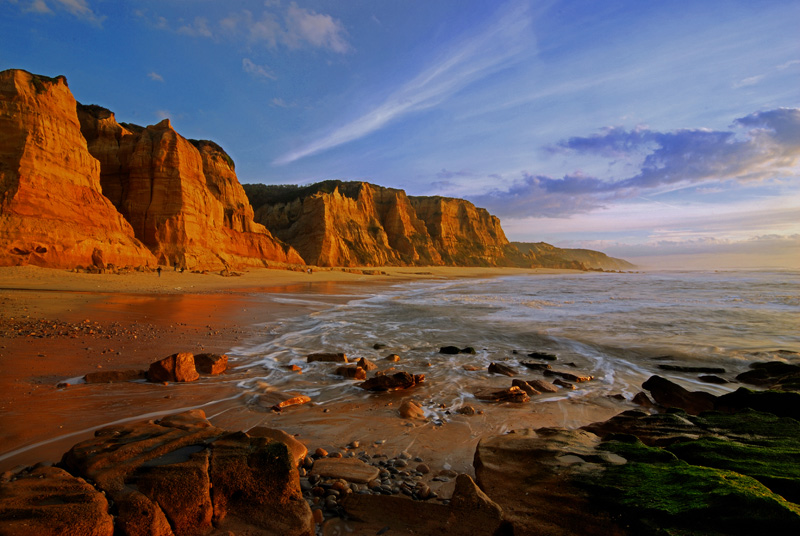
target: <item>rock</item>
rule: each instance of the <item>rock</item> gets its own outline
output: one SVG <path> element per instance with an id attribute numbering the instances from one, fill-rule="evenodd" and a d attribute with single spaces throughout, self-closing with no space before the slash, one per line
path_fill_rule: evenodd
<path id="1" fill-rule="evenodd" d="M 645 393 L 641 391 L 635 395 L 632 400 L 633 403 L 646 408 L 653 408 L 656 406 Z"/>
<path id="2" fill-rule="evenodd" d="M 292 245 L 308 263 L 321 266 L 450 265 L 510 265 L 518 253 L 508 242 L 496 217 L 464 200 L 439 197 L 409 197 L 401 190 L 386 188 L 362 182 L 325 181 L 321 183 L 289 189 L 285 186 L 274 192 L 270 186 L 248 184 L 245 188 L 255 209 L 256 220 L 265 225 L 274 235 Z"/>
<path id="3" fill-rule="evenodd" d="M 400 360 L 400 356 L 396 354 L 390 354 L 385 357 L 386 362 L 387 361 L 393 362 L 397 362 Z"/>
<path id="4" fill-rule="evenodd" d="M 7 481 L 0 483 L 0 534 L 7 536 L 26 536 L 30 535 L 55 536 L 66 534 L 78 536 L 112 536 L 114 532 L 113 518 L 108 512 L 109 506 L 105 496 L 81 478 L 74 477 L 62 469 L 54 467 L 39 467 L 27 473 L 19 474 L 13 482 Z"/>
<path id="5" fill-rule="evenodd" d="M 543 380 L 534 379 L 525 381 L 534 389 L 540 392 L 544 392 L 557 393 L 559 390 L 557 386 L 553 383 L 548 382 Z"/>
<path id="6" fill-rule="evenodd" d="M 147 371 L 131 369 L 132 370 L 114 371 L 99 371 L 88 373 L 84 376 L 85 383 L 110 383 L 130 381 L 144 379 L 147 377 Z"/>
<path id="7" fill-rule="evenodd" d="M 199 373 L 211 375 L 218 375 L 226 371 L 228 367 L 228 356 L 223 354 L 202 353 L 194 355 L 195 367 Z"/>
<path id="8" fill-rule="evenodd" d="M 471 347 L 467 347 L 461 348 L 454 346 L 445 346 L 440 348 L 439 353 L 452 355 L 459 354 L 476 354 L 475 350 Z"/>
<path id="9" fill-rule="evenodd" d="M 702 382 L 712 384 L 718 384 L 720 385 L 729 383 L 728 380 L 715 375 L 702 375 L 697 378 Z"/>
<path id="10" fill-rule="evenodd" d="M 464 405 L 456 410 L 457 413 L 470 416 L 476 414 L 476 410 L 472 406 L 468 405 Z"/>
<path id="11" fill-rule="evenodd" d="M 484 536 L 510 534 L 510 527 L 505 523 L 502 510 L 477 487 L 468 475 L 459 475 L 453 495 L 448 505 L 412 500 L 399 496 L 350 494 L 345 497 L 342 503 L 348 518 L 346 526 L 336 527 L 343 534 L 351 531 L 358 534 L 415 534 L 429 536 L 444 534 L 458 536 Z M 425 494 L 420 486 L 419 491 L 430 497 L 430 488 Z"/>
<path id="12" fill-rule="evenodd" d="M 554 376 L 559 377 L 564 380 L 575 383 L 580 383 L 590 381 L 595 378 L 592 376 L 584 376 L 578 375 L 571 373 L 562 371 L 550 370 L 544 370 L 543 372 L 545 376 Z"/>
<path id="13" fill-rule="evenodd" d="M 568 390 L 575 390 L 576 388 L 577 387 L 573 384 L 565 381 L 561 379 L 557 379 L 552 383 L 555 385 Z"/>
<path id="14" fill-rule="evenodd" d="M 488 367 L 488 373 L 500 374 L 513 377 L 517 374 L 514 369 L 506 365 L 498 363 L 492 362 Z"/>
<path id="15" fill-rule="evenodd" d="M 551 366 L 548 364 L 537 363 L 527 362 L 520 362 L 520 364 L 530 369 L 535 370 L 543 371 L 547 370 L 551 370 Z"/>
<path id="16" fill-rule="evenodd" d="M 253 437 L 264 437 L 274 441 L 279 441 L 285 444 L 288 448 L 293 458 L 298 466 L 304 461 L 308 453 L 307 447 L 293 436 L 281 430 L 258 426 L 247 431 L 248 436 Z"/>
<path id="17" fill-rule="evenodd" d="M 714 408 L 719 411 L 740 411 L 746 409 L 752 409 L 773 414 L 780 417 L 788 417 L 800 421 L 800 393 L 796 392 L 768 391 L 754 391 L 741 387 L 734 392 L 717 397 L 714 403 Z"/>
<path id="18" fill-rule="evenodd" d="M 415 375 L 405 372 L 398 372 L 391 375 L 382 375 L 371 378 L 358 385 L 363 389 L 370 391 L 386 391 L 410 388 L 420 383 L 424 382 L 424 375 Z"/>
<path id="19" fill-rule="evenodd" d="M 357 361 L 357 366 L 363 369 L 368 372 L 376 369 L 379 367 L 374 363 L 367 359 L 362 357 Z"/>
<path id="20" fill-rule="evenodd" d="M 341 479 L 351 482 L 362 484 L 366 484 L 375 479 L 378 478 L 380 470 L 376 467 L 365 463 L 357 458 L 324 458 L 316 460 L 309 474 L 327 478 Z"/>
<path id="21" fill-rule="evenodd" d="M 307 363 L 318 362 L 325 362 L 344 363 L 348 363 L 348 357 L 343 353 L 316 353 L 307 355 Z"/>
<path id="22" fill-rule="evenodd" d="M 692 414 L 696 414 L 714 409 L 715 396 L 705 392 L 695 391 L 691 392 L 672 382 L 658 376 L 653 376 L 643 383 L 643 387 L 649 391 L 654 401 L 661 406 L 667 407 L 680 408 Z"/>
<path id="23" fill-rule="evenodd" d="M 156 261 L 150 251 L 135 237 L 133 229 L 102 191 L 100 165 L 90 153 L 81 131 L 76 109 L 77 104 L 63 76 L 52 78 L 32 74 L 22 70 L 11 69 L 0 72 L 0 234 L 0 266 L 31 265 L 64 269 L 91 266 L 100 271 L 96 263 L 112 263 L 117 266 L 153 266 Z"/>
<path id="24" fill-rule="evenodd" d="M 800 366 L 778 361 L 755 363 L 750 365 L 751 370 L 737 375 L 736 379 L 741 382 L 764 387 L 771 387 L 789 378 L 800 378 Z"/>
<path id="25" fill-rule="evenodd" d="M 518 249 L 530 267 L 537 267 L 565 269 L 612 271 L 629 270 L 635 268 L 633 264 L 621 259 L 610 257 L 601 252 L 584 249 L 571 249 L 559 248 L 543 242 L 531 243 L 511 242 Z"/>
<path id="26" fill-rule="evenodd" d="M 147 374 L 148 381 L 155 382 L 190 382 L 199 379 L 199 375 L 195 367 L 194 355 L 190 353 L 177 353 L 151 364 Z"/>
<path id="27" fill-rule="evenodd" d="M 498 436 L 481 438 L 476 450 L 474 464 L 477 483 L 484 492 L 503 509 L 505 518 L 514 525 L 514 534 L 532 535 L 541 534 L 564 536 L 578 534 L 597 535 L 622 534 L 610 518 L 593 506 L 577 476 L 601 474 L 605 465 L 600 462 L 597 449 L 601 439 L 593 434 L 580 430 L 546 429 L 524 430 Z"/>
<path id="28" fill-rule="evenodd" d="M 211 460 L 209 476 L 213 485 L 211 489 L 215 524 L 220 528 L 224 528 L 224 524 L 217 523 L 233 517 L 264 529 L 269 533 L 291 536 L 310 536 L 314 534 L 312 513 L 301 492 L 297 467 L 288 447 L 282 442 L 271 442 L 266 438 L 250 437 L 242 433 L 232 433 L 218 439 L 211 444 Z"/>
<path id="29" fill-rule="evenodd" d="M 527 354 L 527 358 L 528 357 L 546 360 L 553 361 L 558 360 L 558 356 L 555 354 L 544 352 L 532 352 Z"/>
<path id="30" fill-rule="evenodd" d="M 335 373 L 336 375 L 351 379 L 360 380 L 365 380 L 367 376 L 365 370 L 359 366 L 344 366 L 336 368 Z"/>
<path id="31" fill-rule="evenodd" d="M 523 380 L 515 379 L 512 382 L 512 386 L 518 387 L 525 392 L 528 396 L 533 396 L 541 394 L 541 392 L 532 387 L 529 383 Z"/>
<path id="32" fill-rule="evenodd" d="M 77 106 L 81 132 L 87 141 L 89 153 L 100 162 L 100 176 L 103 192 L 131 225 L 135 234 L 154 254 L 159 264 L 195 270 L 229 270 L 241 267 L 266 267 L 272 262 L 303 264 L 303 260 L 295 250 L 275 238 L 266 228 L 254 222 L 252 208 L 236 176 L 232 159 L 215 143 L 202 140 L 187 140 L 175 131 L 168 119 L 144 128 L 119 124 L 111 111 L 98 106 Z"/>
<path id="33" fill-rule="evenodd" d="M 311 402 L 311 398 L 305 395 L 294 393 L 288 393 L 275 391 L 271 391 L 258 396 L 258 404 L 263 407 L 267 407 L 272 409 L 275 411 L 280 411 L 285 408 L 297 405 L 302 405 Z"/>
<path id="34" fill-rule="evenodd" d="M 680 372 L 695 373 L 702 373 L 717 374 L 724 373 L 727 371 L 723 368 L 719 367 L 700 367 L 684 366 L 664 364 L 659 364 L 658 367 L 663 370 Z"/>
<path id="35" fill-rule="evenodd" d="M 499 402 L 510 402 L 521 403 L 528 402 L 530 399 L 526 393 L 517 386 L 513 386 L 505 389 L 496 389 L 492 388 L 482 389 L 474 393 L 475 397 L 480 400 Z"/>
<path id="36" fill-rule="evenodd" d="M 404 400 L 401 404 L 399 409 L 399 413 L 402 418 L 411 419 L 425 419 L 425 413 L 421 405 L 415 401 L 411 400 Z"/>

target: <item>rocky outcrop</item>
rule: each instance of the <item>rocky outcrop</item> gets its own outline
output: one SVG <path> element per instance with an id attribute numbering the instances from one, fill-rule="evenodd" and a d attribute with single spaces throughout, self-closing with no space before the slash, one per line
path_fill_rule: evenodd
<path id="1" fill-rule="evenodd" d="M 0 265 L 16 265 L 31 264 L 48 267 L 68 268 L 93 266 L 101 270 L 112 264 L 118 267 L 155 265 L 155 258 L 134 236 L 133 229 L 101 191 L 100 165 L 90 153 L 81 132 L 74 99 L 64 77 L 50 78 L 34 75 L 21 70 L 0 71 Z"/>
<path id="2" fill-rule="evenodd" d="M 511 242 L 517 248 L 523 257 L 523 263 L 531 267 L 555 268 L 560 269 L 595 270 L 630 270 L 636 266 L 625 260 L 611 257 L 601 252 L 585 249 L 561 248 L 542 242 L 535 243 Z"/>
<path id="3" fill-rule="evenodd" d="M 236 177 L 232 159 L 214 142 L 188 140 L 179 135 L 168 120 L 144 128 L 117 122 L 112 112 L 101 107 L 78 105 L 82 133 L 88 142 L 89 151 L 99 160 L 103 191 L 131 224 L 137 238 L 153 251 L 160 264 L 173 265 L 191 269 L 215 269 L 251 266 L 266 266 L 270 263 L 302 263 L 300 256 L 291 248 L 277 240 L 262 226 L 254 222 L 252 209 Z"/>
<path id="4" fill-rule="evenodd" d="M 517 252 L 508 242 L 496 217 L 464 200 L 439 197 L 408 197 L 404 191 L 360 182 L 327 181 L 306 187 L 245 185 L 245 190 L 256 211 L 256 218 L 278 237 L 295 247 L 309 264 L 325 266 L 440 265 L 467 266 L 512 266 Z"/>

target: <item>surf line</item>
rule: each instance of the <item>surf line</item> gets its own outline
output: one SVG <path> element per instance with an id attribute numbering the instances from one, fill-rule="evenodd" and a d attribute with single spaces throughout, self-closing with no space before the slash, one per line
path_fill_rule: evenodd
<path id="1" fill-rule="evenodd" d="M 52 438 L 8 452 L 0 456 L 1 461 L 60 440 L 92 432 L 106 427 L 134 421 L 146 419 L 203 408 L 212 405 L 237 399 L 245 395 L 247 393 L 241 393 L 234 396 L 204 403 L 199 405 L 160 411 L 148 413 L 122 419 L 73 432 Z"/>

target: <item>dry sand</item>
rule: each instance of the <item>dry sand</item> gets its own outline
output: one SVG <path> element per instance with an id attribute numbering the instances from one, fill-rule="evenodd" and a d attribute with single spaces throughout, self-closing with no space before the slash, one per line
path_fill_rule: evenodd
<path id="1" fill-rule="evenodd" d="M 94 430 L 110 423 L 149 418 L 200 406 L 216 426 L 245 430 L 257 425 L 281 428 L 297 436 L 312 450 L 319 446 L 333 451 L 356 439 L 371 447 L 369 453 L 411 451 L 442 467 L 470 472 L 474 447 L 483 432 L 564 424 L 564 407 L 543 409 L 490 407 L 482 416 L 455 416 L 446 426 L 400 419 L 396 410 L 409 393 L 359 397 L 321 408 L 312 404 L 276 413 L 246 404 L 249 396 L 236 385 L 256 373 L 241 367 L 217 378 L 205 378 L 195 383 L 166 385 L 135 382 L 108 384 L 76 384 L 74 379 L 96 370 L 146 369 L 151 362 L 180 351 L 225 353 L 244 341 L 264 337 L 263 326 L 285 317 L 311 313 L 315 295 L 326 301 L 369 295 L 378 287 L 414 279 L 473 277 L 564 272 L 559 270 L 498 268 L 394 268 L 366 269 L 370 275 L 353 271 L 315 269 L 312 274 L 285 270 L 253 270 L 238 276 L 163 271 L 160 277 L 155 273 L 87 274 L 30 267 L 0 268 L 0 471 L 40 461 L 57 461 L 70 446 L 91 436 Z M 578 405 L 570 408 L 576 423 L 605 419 L 618 412 L 616 406 Z M 265 305 L 260 293 L 301 292 L 309 298 L 310 305 Z M 70 378 L 73 385 L 61 389 L 56 385 Z"/>

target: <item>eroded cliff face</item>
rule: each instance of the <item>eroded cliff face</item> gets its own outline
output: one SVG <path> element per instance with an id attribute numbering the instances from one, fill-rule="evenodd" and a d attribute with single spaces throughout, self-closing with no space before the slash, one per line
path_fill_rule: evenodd
<path id="1" fill-rule="evenodd" d="M 324 266 L 441 265 L 468 266 L 500 266 L 513 264 L 508 255 L 515 250 L 509 244 L 496 217 L 464 200 L 447 198 L 409 197 L 401 190 L 386 188 L 362 182 L 329 181 L 303 188 L 279 187 L 274 190 L 277 195 L 270 196 L 270 187 L 247 185 L 251 200 L 256 206 L 256 220 L 262 223 L 277 236 L 295 247 L 309 264 Z"/>
<path id="2" fill-rule="evenodd" d="M 32 264 L 47 267 L 66 268 L 93 266 L 104 269 L 108 263 L 117 266 L 155 265 L 155 258 L 134 236 L 133 230 L 111 202 L 102 193 L 100 181 L 100 164 L 90 153 L 81 132 L 76 110 L 76 103 L 64 77 L 51 78 L 34 75 L 21 70 L 0 71 L 0 265 Z"/>
<path id="3" fill-rule="evenodd" d="M 215 143 L 203 141 L 189 141 L 178 134 L 167 120 L 145 128 L 117 123 L 113 113 L 100 107 L 79 105 L 78 110 L 82 132 L 88 142 L 89 151 L 100 161 L 100 175 L 103 191 L 130 223 L 136 236 L 153 252 L 160 264 L 173 265 L 193 269 L 241 268 L 247 266 L 266 266 L 272 263 L 303 263 L 302 258 L 290 247 L 275 239 L 266 228 L 254 222 L 252 209 L 236 177 L 231 159 Z"/>

